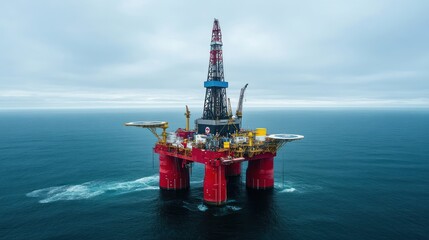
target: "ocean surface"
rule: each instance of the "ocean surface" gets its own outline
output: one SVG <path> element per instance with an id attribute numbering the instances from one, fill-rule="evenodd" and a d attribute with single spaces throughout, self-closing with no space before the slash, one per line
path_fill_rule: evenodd
<path id="1" fill-rule="evenodd" d="M 245 175 L 228 180 L 228 204 L 223 207 L 208 207 L 203 204 L 203 166 L 195 163 L 191 177 L 191 189 L 186 192 L 163 192 L 158 189 L 158 156 L 151 151 L 156 139 L 148 130 L 123 126 L 124 122 L 140 120 L 161 120 L 169 122 L 171 131 L 186 124 L 182 109 L 147 110 L 0 110 L 0 239 L 224 239 L 429 239 L 429 110 L 334 110 L 289 109 L 277 110 L 246 110 L 243 123 L 245 128 L 267 127 L 269 133 L 292 133 L 305 135 L 305 139 L 287 144 L 278 154 L 275 160 L 275 187 L 273 191 L 252 192 L 244 187 Z M 195 110 L 191 117 L 197 117 L 201 114 Z M 247 163 L 241 167 L 244 174 Z"/>

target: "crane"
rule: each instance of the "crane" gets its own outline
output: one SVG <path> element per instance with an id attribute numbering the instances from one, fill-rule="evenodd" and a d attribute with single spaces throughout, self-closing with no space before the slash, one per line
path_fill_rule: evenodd
<path id="1" fill-rule="evenodd" d="M 190 126 L 189 122 L 191 113 L 190 112 L 188 107 L 186 104 L 185 118 L 186 116 L 186 126 L 185 130 L 188 131 L 190 130 Z"/>
<path id="2" fill-rule="evenodd" d="M 231 105 L 230 98 L 228 98 L 228 116 L 231 120 L 232 116 L 232 109 Z"/>
<path id="3" fill-rule="evenodd" d="M 241 87 L 241 89 L 238 105 L 236 113 L 237 118 L 242 118 L 242 114 L 243 100 L 245 91 L 248 85 L 247 83 L 242 89 Z"/>

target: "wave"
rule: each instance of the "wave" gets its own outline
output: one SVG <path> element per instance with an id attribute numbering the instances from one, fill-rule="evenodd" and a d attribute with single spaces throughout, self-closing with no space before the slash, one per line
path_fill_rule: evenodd
<path id="1" fill-rule="evenodd" d="M 282 192 L 287 192 L 288 193 L 296 191 L 296 189 L 292 187 L 293 188 L 287 188 L 280 191 L 280 192 L 284 193 Z"/>
<path id="2" fill-rule="evenodd" d="M 157 175 L 149 176 L 131 181 L 119 182 L 111 182 L 93 181 L 75 185 L 66 185 L 50 187 L 36 190 L 26 194 L 27 197 L 40 198 L 39 203 L 48 203 L 57 201 L 78 200 L 92 198 L 107 193 L 118 194 L 122 194 L 139 191 L 159 189 L 158 184 L 159 176 Z"/>
<path id="3" fill-rule="evenodd" d="M 237 206 L 233 206 L 229 205 L 230 206 L 227 205 L 226 207 L 231 210 L 234 211 L 238 211 L 242 209 L 242 208 Z"/>
<path id="4" fill-rule="evenodd" d="M 199 204 L 198 207 L 199 211 L 200 211 L 204 212 L 207 211 L 208 207 L 207 206 L 203 204 Z"/>
<path id="5" fill-rule="evenodd" d="M 204 180 L 198 180 L 194 181 L 190 181 L 191 186 L 192 185 L 195 185 L 200 184 L 204 182 Z"/>
<path id="6" fill-rule="evenodd" d="M 223 216 L 228 215 L 241 210 L 243 208 L 238 206 L 230 204 L 230 201 L 227 201 L 227 204 L 223 206 L 210 207 L 203 203 L 199 202 L 190 202 L 184 201 L 181 203 L 183 203 L 182 207 L 193 212 L 208 212 L 208 214 L 215 216 Z"/>
<path id="7" fill-rule="evenodd" d="M 285 184 L 277 182 L 274 183 L 274 188 L 280 192 L 281 193 L 291 193 L 296 191 L 296 188 L 292 187 L 290 182 L 285 183 Z"/>
<path id="8" fill-rule="evenodd" d="M 243 208 L 236 206 L 230 205 L 226 205 L 222 207 L 219 207 L 215 208 L 212 214 L 213 216 L 217 217 L 229 215 L 241 210 Z"/>

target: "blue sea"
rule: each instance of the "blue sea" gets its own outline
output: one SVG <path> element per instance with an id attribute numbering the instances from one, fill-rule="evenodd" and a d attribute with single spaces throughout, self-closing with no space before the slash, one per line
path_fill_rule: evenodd
<path id="1" fill-rule="evenodd" d="M 429 239 L 429 109 L 393 109 L 300 109 L 246 110 L 243 123 L 245 128 L 267 127 L 269 133 L 292 133 L 305 135 L 305 139 L 287 144 L 278 154 L 275 160 L 275 187 L 273 191 L 256 192 L 247 190 L 244 184 L 245 176 L 228 179 L 228 203 L 223 207 L 208 207 L 203 204 L 203 165 L 194 164 L 191 177 L 191 190 L 183 192 L 163 192 L 158 189 L 158 157 L 152 151 L 156 138 L 146 129 L 126 127 L 122 123 L 139 120 L 160 120 L 169 122 L 171 131 L 186 124 L 182 109 L 148 110 L 144 109 L 116 110 L 0 110 L 0 239 L 225 239 Z M 196 109 L 192 114 L 193 118 L 201 116 Z M 247 163 L 241 167 L 244 174 Z"/>

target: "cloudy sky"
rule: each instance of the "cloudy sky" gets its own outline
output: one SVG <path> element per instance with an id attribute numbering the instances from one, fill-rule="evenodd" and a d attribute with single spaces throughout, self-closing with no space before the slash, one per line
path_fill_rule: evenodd
<path id="1" fill-rule="evenodd" d="M 202 108 L 205 91 L 202 84 L 207 78 L 211 30 L 214 17 L 218 18 L 223 32 L 225 77 L 229 84 L 228 95 L 235 106 L 241 86 L 249 82 L 245 105 L 253 107 L 429 107 L 429 0 L 392 0 L 248 1 L 212 1 L 110 0 L 32 1 L 0 1 L 0 108 L 158 107 L 177 107 L 185 105 Z"/>

